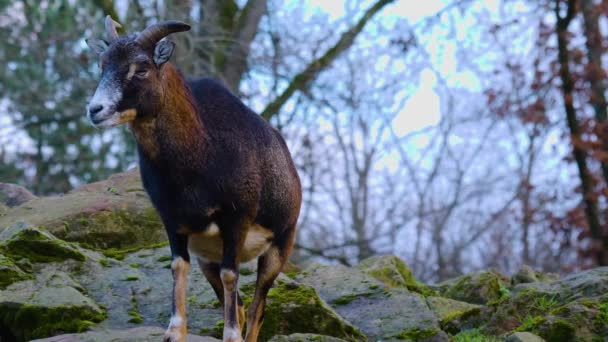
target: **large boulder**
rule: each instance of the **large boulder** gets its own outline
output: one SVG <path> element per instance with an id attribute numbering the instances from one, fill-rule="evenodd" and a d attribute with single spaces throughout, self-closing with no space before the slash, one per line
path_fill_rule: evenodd
<path id="1" fill-rule="evenodd" d="M 465 302 L 482 305 L 498 303 L 508 297 L 509 293 L 510 279 L 503 275 L 495 271 L 480 271 L 461 276 L 457 278 L 448 280 L 440 283 L 438 287 L 439 291 L 442 296 Z"/>
<path id="2" fill-rule="evenodd" d="M 442 330 L 454 334 L 458 334 L 461 330 L 477 328 L 482 320 L 480 316 L 484 307 L 482 306 L 454 300 L 449 298 L 430 296 L 426 298 L 427 303 L 439 321 Z"/>
<path id="3" fill-rule="evenodd" d="M 104 310 L 85 294 L 84 289 L 74 282 L 69 275 L 58 270 L 45 267 L 34 271 L 35 279 L 26 280 L 14 283 L 0 291 L 0 331 L 4 331 L 6 335 L 2 336 L 8 339 L 25 340 L 50 336 L 64 332 L 75 332 L 84 331 L 96 323 L 103 321 L 106 317 Z"/>
<path id="4" fill-rule="evenodd" d="M 287 335 L 289 336 L 283 335 L 277 335 L 270 339 L 270 342 L 341 342 L 346 341 L 341 339 L 333 337 L 314 334 L 304 334 L 296 333 L 298 334 Z"/>
<path id="5" fill-rule="evenodd" d="M 267 341 L 275 335 L 284 335 L 296 333 L 311 333 L 325 335 L 350 341 L 363 341 L 367 338 L 356 328 L 331 309 L 312 287 L 289 280 L 279 279 L 268 295 L 264 319 L 259 337 L 259 341 Z M 243 301 L 250 303 L 253 286 L 250 286 Z"/>
<path id="6" fill-rule="evenodd" d="M 5 183 L 0 183 L 0 204 L 4 205 L 7 207 L 15 207 L 32 200 L 38 198 L 24 187 L 15 184 Z"/>
<path id="7" fill-rule="evenodd" d="M 49 233 L 23 222 L 19 222 L 14 225 L 9 227 L 0 233 L 0 251 L 9 256 L 15 259 L 24 258 L 32 262 L 45 262 L 62 261 L 67 259 L 71 259 L 81 261 L 85 261 L 85 255 L 81 252 L 77 246 L 61 240 Z"/>
<path id="8" fill-rule="evenodd" d="M 608 267 L 602 267 L 572 275 L 550 282 L 540 282 L 520 284 L 513 288 L 510 297 L 497 308 L 485 330 L 492 334 L 501 334 L 511 331 L 525 331 L 534 333 L 550 341 L 597 340 L 608 337 Z"/>
<path id="9" fill-rule="evenodd" d="M 158 327 L 135 327 L 137 328 L 123 329 L 98 329 L 89 332 L 77 334 L 67 334 L 41 339 L 34 340 L 33 342 L 94 342 L 101 341 L 124 342 L 140 342 L 144 341 L 155 342 L 162 340 L 164 335 L 165 329 Z M 203 337 L 190 334 L 186 337 L 186 342 L 216 342 L 220 340 L 210 337 Z"/>
<path id="10" fill-rule="evenodd" d="M 316 289 L 321 297 L 327 302 L 343 317 L 361 330 L 365 335 L 374 340 L 448 341 L 447 335 L 441 331 L 436 317 L 427 305 L 423 297 L 418 294 L 410 292 L 405 288 L 391 288 L 374 278 L 356 269 L 343 266 L 326 266 L 313 264 L 300 273 L 295 279 Z"/>
<path id="11" fill-rule="evenodd" d="M 21 221 L 27 222 L 34 226 L 43 228 L 62 240 L 83 243 L 96 248 L 127 248 L 140 247 L 164 241 L 166 237 L 160 219 L 151 204 L 141 184 L 138 172 L 136 170 L 114 175 L 107 180 L 90 184 L 74 190 L 62 196 L 45 197 L 32 199 L 17 207 L 6 210 L 0 218 L 0 231 Z"/>
<path id="12" fill-rule="evenodd" d="M 408 289 L 409 291 L 419 293 L 425 295 L 433 295 L 434 293 L 431 289 L 417 280 L 407 265 L 400 259 L 397 256 L 376 256 L 368 258 L 362 261 L 357 267 L 361 271 L 375 278 L 389 287 L 399 287 Z"/>

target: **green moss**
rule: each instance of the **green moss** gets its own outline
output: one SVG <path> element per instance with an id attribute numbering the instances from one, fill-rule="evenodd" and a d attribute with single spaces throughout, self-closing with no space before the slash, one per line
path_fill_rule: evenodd
<path id="1" fill-rule="evenodd" d="M 517 331 L 535 331 L 537 327 L 538 327 L 543 323 L 545 322 L 545 318 L 541 316 L 526 316 L 520 325 L 516 330 Z"/>
<path id="2" fill-rule="evenodd" d="M 382 256 L 378 257 L 374 257 L 364 260 L 360 265 L 363 271 L 390 287 L 404 287 L 413 292 L 428 296 L 435 295 L 436 293 L 425 285 L 417 281 L 409 268 L 399 258 L 392 256 Z"/>
<path id="3" fill-rule="evenodd" d="M 301 273 L 299 272 L 296 271 L 292 272 L 288 272 L 284 273 L 286 276 L 292 279 L 294 279 Z"/>
<path id="4" fill-rule="evenodd" d="M 510 296 L 508 290 L 505 286 L 506 281 L 501 274 L 493 271 L 484 271 L 465 275 L 442 284 L 441 287 L 445 289 L 443 295 L 458 300 L 476 304 L 484 304 L 495 305 L 500 304 L 507 300 Z"/>
<path id="5" fill-rule="evenodd" d="M 555 342 L 567 342 L 576 340 L 576 328 L 570 323 L 566 321 L 562 320 L 557 321 L 552 323 L 547 331 L 541 331 L 540 335 L 548 341 Z"/>
<path id="6" fill-rule="evenodd" d="M 85 243 L 97 249 L 115 248 L 119 249 L 136 248 L 140 246 L 153 244 L 164 240 L 165 238 L 163 226 L 155 209 L 151 207 L 134 212 L 133 210 L 121 210 L 103 211 L 92 213 L 82 213 L 69 218 L 64 224 L 61 234 L 58 232 L 57 236 L 63 239 Z"/>
<path id="7" fill-rule="evenodd" d="M 109 261 L 105 258 L 103 258 L 99 260 L 99 262 L 102 266 L 107 267 L 111 267 Z"/>
<path id="8" fill-rule="evenodd" d="M 458 342 L 496 342 L 503 341 L 499 337 L 488 336 L 484 334 L 478 329 L 473 329 L 471 330 L 463 331 L 453 337 L 453 341 Z"/>
<path id="9" fill-rule="evenodd" d="M 465 319 L 480 313 L 482 309 L 478 308 L 472 308 L 472 309 L 460 311 L 456 311 L 451 313 L 447 315 L 441 320 L 440 324 L 443 326 L 457 319 Z"/>
<path id="10" fill-rule="evenodd" d="M 595 320 L 596 325 L 600 326 L 608 326 L 608 299 L 604 302 L 600 303 L 598 307 L 598 311 L 596 315 Z"/>
<path id="11" fill-rule="evenodd" d="M 25 272 L 14 263 L 10 258 L 0 255 L 0 289 L 4 289 L 9 285 L 16 282 L 24 280 L 32 279 L 35 277 L 30 274 Z"/>
<path id="12" fill-rule="evenodd" d="M 264 322 L 260 332 L 259 341 L 266 341 L 277 334 L 306 333 L 313 333 L 337 337 L 349 340 L 360 340 L 364 338 L 363 334 L 343 320 L 324 303 L 313 288 L 300 284 L 279 282 L 276 287 L 269 290 Z"/>
<path id="13" fill-rule="evenodd" d="M 157 243 L 149 245 L 131 248 L 125 249 L 120 249 L 112 248 L 100 251 L 107 257 L 112 258 L 118 260 L 123 260 L 126 254 L 133 253 L 145 249 L 150 249 L 164 247 L 168 245 L 168 242 L 160 242 L 162 243 Z"/>
<path id="14" fill-rule="evenodd" d="M 141 266 L 141 264 L 137 263 L 133 263 L 129 265 L 131 266 L 129 267 L 136 268 L 140 268 Z"/>
<path id="15" fill-rule="evenodd" d="M 24 228 L 9 239 L 2 248 L 4 254 L 13 258 L 25 258 L 33 262 L 50 262 L 63 261 L 68 259 L 72 259 L 82 261 L 86 259 L 85 255 L 81 253 L 75 245 L 58 239 L 37 229 L 31 228 Z"/>
<path id="16" fill-rule="evenodd" d="M 537 298 L 536 299 L 534 305 L 536 309 L 542 312 L 548 312 L 552 310 L 558 305 L 559 305 L 559 301 L 557 299 L 557 295 L 549 296 L 544 295 Z"/>
<path id="17" fill-rule="evenodd" d="M 172 260 L 172 256 L 170 255 L 164 255 L 166 256 L 162 256 L 157 259 L 158 262 L 163 262 L 170 261 Z"/>
<path id="18" fill-rule="evenodd" d="M 127 276 L 127 277 L 122 280 L 125 281 L 136 281 L 140 279 L 136 276 Z"/>
<path id="19" fill-rule="evenodd" d="M 129 310 L 128 313 L 131 318 L 127 321 L 130 323 L 139 324 L 143 323 L 144 320 L 143 317 L 138 311 L 134 310 Z"/>
<path id="20" fill-rule="evenodd" d="M 395 338 L 397 339 L 417 341 L 432 337 L 438 334 L 438 331 L 435 329 L 421 329 L 415 328 L 411 329 L 405 330 L 395 335 L 391 336 L 391 338 Z"/>
<path id="21" fill-rule="evenodd" d="M 217 322 L 216 323 L 213 328 L 213 332 L 212 336 L 218 338 L 222 338 L 223 334 L 224 325 L 224 321 L 222 320 L 221 320 Z"/>
<path id="22" fill-rule="evenodd" d="M 88 307 L 70 307 L 60 306 L 52 308 L 47 308 L 30 305 L 25 305 L 21 306 L 8 306 L 0 307 L 0 321 L 4 327 L 9 327 L 10 331 L 19 340 L 29 340 L 51 336 L 59 332 L 68 333 L 86 331 L 93 325 L 106 319 L 105 313 L 101 313 L 93 310 Z"/>
<path id="23" fill-rule="evenodd" d="M 249 268 L 240 268 L 239 270 L 239 274 L 245 276 L 247 276 L 255 273 L 255 271 Z"/>
<path id="24" fill-rule="evenodd" d="M 344 305 L 348 304 L 354 300 L 359 296 L 354 294 L 350 294 L 341 297 L 333 301 L 332 304 L 339 305 Z"/>

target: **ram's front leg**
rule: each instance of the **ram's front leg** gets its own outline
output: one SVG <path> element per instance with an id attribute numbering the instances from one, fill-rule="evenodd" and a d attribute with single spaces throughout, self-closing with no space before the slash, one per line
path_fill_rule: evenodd
<path id="1" fill-rule="evenodd" d="M 169 233 L 170 244 L 172 255 L 172 261 L 171 266 L 173 278 L 173 290 L 172 313 L 171 319 L 167 330 L 164 337 L 164 342 L 185 342 L 187 333 L 186 304 L 186 291 L 187 279 L 190 266 L 190 260 L 187 248 L 187 236 L 174 233 L 172 237 Z"/>

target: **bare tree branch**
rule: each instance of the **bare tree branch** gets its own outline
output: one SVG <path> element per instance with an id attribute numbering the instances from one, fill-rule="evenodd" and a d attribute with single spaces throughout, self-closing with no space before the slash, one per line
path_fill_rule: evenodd
<path id="1" fill-rule="evenodd" d="M 336 44 L 328 50 L 319 58 L 309 63 L 307 67 L 293 78 L 290 83 L 284 91 L 262 111 L 262 117 L 268 120 L 278 113 L 282 107 L 291 97 L 297 91 L 301 91 L 345 51 L 352 45 L 356 37 L 363 29 L 369 20 L 383 8 L 395 0 L 379 0 L 370 8 L 369 8 L 355 26 L 344 32 Z"/>

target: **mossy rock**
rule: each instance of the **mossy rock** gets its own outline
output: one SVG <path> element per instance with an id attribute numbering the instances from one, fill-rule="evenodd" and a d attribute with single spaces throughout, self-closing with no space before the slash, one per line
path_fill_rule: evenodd
<path id="1" fill-rule="evenodd" d="M 0 250 L 6 255 L 14 259 L 24 258 L 32 262 L 50 262 L 63 261 L 69 259 L 73 259 L 79 261 L 85 261 L 85 255 L 81 252 L 77 246 L 58 239 L 50 234 L 26 223 L 20 222 L 8 228 L 0 233 Z"/>
<path id="2" fill-rule="evenodd" d="M 312 287 L 291 281 L 278 280 L 274 287 L 270 290 L 268 294 L 264 320 L 259 337 L 259 341 L 267 341 L 276 335 L 287 335 L 297 333 L 308 333 L 325 335 L 351 341 L 365 341 L 366 337 L 356 328 L 342 318 L 323 301 Z M 245 296 L 244 300 L 246 304 L 250 303 L 253 288 L 242 287 Z"/>
<path id="3" fill-rule="evenodd" d="M 578 273 L 553 282 L 520 284 L 514 288 L 509 299 L 498 307 L 486 327 L 486 331 L 493 334 L 502 334 L 512 331 L 525 331 L 534 333 L 550 341 L 573 341 L 602 340 L 608 338 L 608 292 L 603 292 L 602 278 L 607 275 L 605 268 Z"/>
<path id="4" fill-rule="evenodd" d="M 461 276 L 457 278 L 445 281 L 439 284 L 438 288 L 442 296 L 470 303 L 483 305 L 500 303 L 508 298 L 509 292 L 508 288 L 510 284 L 510 279 L 503 275 L 495 271 L 481 271 Z"/>
<path id="5" fill-rule="evenodd" d="M 60 333 L 85 331 L 92 326 L 106 318 L 105 312 L 92 300 L 81 292 L 82 290 L 68 275 L 58 271 L 43 270 L 37 274 L 35 279 L 18 282 L 10 285 L 5 289 L 0 291 L 0 330 L 5 338 L 23 341 L 55 335 Z"/>
<path id="6" fill-rule="evenodd" d="M 0 255 L 0 289 L 5 289 L 9 285 L 16 282 L 33 278 L 32 275 L 25 272 L 14 263 L 13 260 L 1 254 Z"/>
<path id="7" fill-rule="evenodd" d="M 417 280 L 407 265 L 399 258 L 395 256 L 373 256 L 362 261 L 357 267 L 359 269 L 365 273 L 370 275 L 390 287 L 399 287 L 406 288 L 411 291 L 425 295 L 435 295 L 434 291 Z"/>
<path id="8" fill-rule="evenodd" d="M 343 266 L 326 266 L 313 264 L 308 267 L 297 276 L 295 280 L 314 287 L 321 297 L 339 314 L 358 328 L 372 340 L 422 340 L 448 341 L 447 336 L 440 329 L 437 319 L 420 294 L 414 293 L 403 287 L 388 287 L 373 277 L 364 273 L 357 268 L 350 268 Z"/>
<path id="9" fill-rule="evenodd" d="M 452 334 L 457 334 L 462 330 L 480 327 L 479 326 L 482 319 L 478 316 L 482 313 L 483 306 L 468 303 L 454 300 L 447 298 L 430 296 L 425 299 L 427 303 L 438 319 L 442 330 Z"/>
<path id="10" fill-rule="evenodd" d="M 298 334 L 287 335 L 289 336 L 283 335 L 279 335 L 275 336 L 268 341 L 272 342 L 342 342 L 346 340 L 333 337 L 314 334 L 306 334 L 296 333 Z"/>
<path id="11" fill-rule="evenodd" d="M 522 284 L 526 283 L 545 282 L 555 281 L 559 279 L 559 275 L 552 273 L 547 273 L 536 271 L 527 265 L 523 265 L 518 272 L 511 277 L 511 284 L 514 285 Z"/>
<path id="12" fill-rule="evenodd" d="M 165 241 L 166 237 L 163 226 L 158 216 L 142 186 L 137 170 L 114 175 L 107 180 L 86 185 L 76 189 L 62 196 L 57 196 L 37 198 L 9 210 L 0 219 L 0 231 L 20 221 L 24 221 L 38 227 L 42 227 L 62 240 L 81 243 L 101 249 L 112 248 L 124 249 L 144 246 Z"/>
<path id="13" fill-rule="evenodd" d="M 527 332 L 516 332 L 510 335 L 509 335 L 505 342 L 543 342 L 546 341 L 542 338 L 534 334 Z"/>
<path id="14" fill-rule="evenodd" d="M 48 338 L 35 340 L 31 342 L 63 342 L 61 341 L 78 342 L 107 341 L 118 342 L 130 342 L 153 341 L 162 341 L 166 329 L 159 327 L 149 327 L 141 327 L 121 329 L 101 329 L 84 333 L 74 334 L 66 334 Z M 191 334 L 188 334 L 186 340 L 189 342 L 218 342 L 221 341 L 211 337 L 203 337 Z"/>

